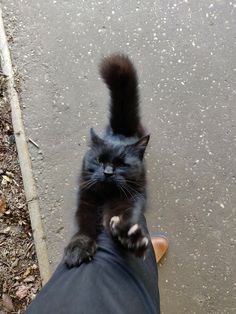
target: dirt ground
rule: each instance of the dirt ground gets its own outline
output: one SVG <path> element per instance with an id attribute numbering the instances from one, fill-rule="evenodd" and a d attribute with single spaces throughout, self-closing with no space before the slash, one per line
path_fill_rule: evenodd
<path id="1" fill-rule="evenodd" d="M 35 296 L 41 286 L 40 277 L 32 234 L 22 180 L 21 173 L 19 165 L 11 120 L 11 114 L 10 105 L 7 98 L 6 79 L 0 71 L 0 168 L 0 314 L 7 313 L 23 313 L 27 306 Z"/>

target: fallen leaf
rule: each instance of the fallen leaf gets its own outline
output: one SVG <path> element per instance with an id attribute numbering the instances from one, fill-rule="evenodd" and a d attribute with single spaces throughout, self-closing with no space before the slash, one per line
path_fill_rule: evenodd
<path id="1" fill-rule="evenodd" d="M 35 264 L 34 264 L 30 267 L 33 269 L 38 269 L 38 266 Z"/>
<path id="2" fill-rule="evenodd" d="M 31 272 L 31 268 L 29 266 L 25 272 L 24 271 L 23 278 L 26 278 L 30 273 Z"/>
<path id="3" fill-rule="evenodd" d="M 11 183 L 12 182 L 12 178 L 8 177 L 7 175 L 3 175 L 2 177 L 4 181 L 5 180 L 7 183 Z"/>
<path id="4" fill-rule="evenodd" d="M 13 262 L 11 265 L 12 268 L 16 268 L 14 267 L 18 266 L 19 259 L 17 259 L 14 261 Z"/>
<path id="5" fill-rule="evenodd" d="M 33 299 L 34 297 L 34 295 L 35 297 L 38 291 L 38 288 L 32 288 L 31 291 L 33 295 Z"/>
<path id="6" fill-rule="evenodd" d="M 4 197 L 2 196 L 1 195 L 0 202 L 0 215 L 5 213 L 6 209 L 6 201 Z"/>
<path id="7" fill-rule="evenodd" d="M 7 185 L 8 183 L 12 183 L 12 179 L 5 175 L 3 176 L 2 177 L 2 185 Z"/>
<path id="8" fill-rule="evenodd" d="M 20 300 L 26 297 L 28 292 L 28 287 L 24 285 L 23 285 L 19 287 L 16 292 L 16 295 Z"/>
<path id="9" fill-rule="evenodd" d="M 31 276 L 26 277 L 24 280 L 24 282 L 29 283 L 30 282 L 34 282 L 35 280 L 34 276 L 31 275 Z"/>
<path id="10" fill-rule="evenodd" d="M 7 294 L 3 294 L 2 297 L 2 303 L 6 310 L 9 311 L 14 311 L 14 308 L 11 297 Z"/>
<path id="11" fill-rule="evenodd" d="M 8 233 L 11 229 L 9 225 L 8 227 L 6 227 L 3 231 L 4 234 Z"/>
<path id="12" fill-rule="evenodd" d="M 9 288 L 7 283 L 6 280 L 3 284 L 2 288 L 4 293 L 5 292 L 9 289 L 7 288 Z"/>
<path id="13" fill-rule="evenodd" d="M 14 174 L 12 172 L 8 171 L 6 171 L 6 175 L 11 178 L 14 178 Z"/>

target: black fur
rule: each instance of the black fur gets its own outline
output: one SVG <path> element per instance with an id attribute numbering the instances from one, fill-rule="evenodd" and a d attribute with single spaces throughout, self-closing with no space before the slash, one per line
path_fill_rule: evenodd
<path id="1" fill-rule="evenodd" d="M 111 100 L 110 107 L 110 125 L 113 131 L 113 134 L 118 134 L 123 135 L 128 137 L 137 135 L 138 130 L 140 122 L 139 119 L 139 106 L 138 83 L 136 71 L 133 65 L 130 60 L 126 56 L 122 55 L 114 55 L 103 59 L 100 65 L 100 73 L 104 81 L 107 85 L 109 89 L 110 93 Z"/>
<path id="2" fill-rule="evenodd" d="M 144 255 L 148 242 L 147 238 L 137 224 L 141 211 L 145 208 L 146 196 L 146 181 L 145 168 L 143 160 L 144 153 L 149 140 L 149 135 L 145 135 L 140 123 L 138 102 L 139 102 L 136 71 L 128 57 L 121 55 L 113 55 L 101 61 L 100 72 L 110 91 L 111 96 L 110 113 L 110 122 L 103 137 L 99 137 L 91 128 L 91 145 L 84 158 L 80 177 L 78 207 L 76 215 L 79 230 L 65 249 L 64 261 L 70 267 L 76 266 L 91 259 L 96 252 L 96 240 L 99 233 L 104 227 L 108 229 L 113 237 L 126 249 L 138 256 Z"/>

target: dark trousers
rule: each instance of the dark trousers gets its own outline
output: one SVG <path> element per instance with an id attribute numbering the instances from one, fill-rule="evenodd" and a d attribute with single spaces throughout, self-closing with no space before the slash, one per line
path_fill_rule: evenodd
<path id="1" fill-rule="evenodd" d="M 160 314 L 157 265 L 151 243 L 148 248 L 146 259 L 138 258 L 126 252 L 117 244 L 113 240 L 108 233 L 104 232 L 99 236 L 98 242 L 99 248 L 92 262 L 80 266 L 76 268 L 68 269 L 64 264 L 60 264 L 47 284 L 42 289 L 35 299 L 31 304 L 26 312 L 28 314 L 102 314 Z M 147 232 L 147 228 L 145 218 L 142 215 L 140 223 Z"/>

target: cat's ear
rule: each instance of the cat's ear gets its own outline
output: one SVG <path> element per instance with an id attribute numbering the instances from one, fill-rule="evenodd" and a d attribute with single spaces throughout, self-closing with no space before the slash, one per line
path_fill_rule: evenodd
<path id="1" fill-rule="evenodd" d="M 144 155 L 144 154 L 150 138 L 150 135 L 145 135 L 147 136 L 144 136 L 140 139 L 134 144 L 133 143 L 133 147 L 137 150 L 139 155 L 142 160 Z"/>
<path id="2" fill-rule="evenodd" d="M 95 132 L 93 128 L 92 129 L 91 127 L 90 132 L 91 146 L 99 146 L 104 144 L 104 142 Z"/>

